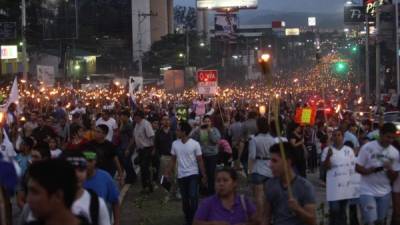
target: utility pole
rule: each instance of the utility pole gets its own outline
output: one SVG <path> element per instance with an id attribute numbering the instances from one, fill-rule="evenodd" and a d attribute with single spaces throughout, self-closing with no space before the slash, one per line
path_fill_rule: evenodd
<path id="1" fill-rule="evenodd" d="M 365 17 L 366 29 L 366 34 L 365 53 L 365 96 L 366 94 L 365 99 L 368 104 L 369 103 L 370 97 L 370 69 L 369 50 L 369 16 L 367 13 Z"/>
<path id="2" fill-rule="evenodd" d="M 189 39 L 189 29 L 188 31 L 189 27 L 187 23 L 186 25 L 185 32 L 185 37 L 186 41 L 185 39 L 186 49 L 186 55 L 185 60 L 186 58 L 185 66 L 188 67 L 190 62 L 189 60 L 190 60 L 189 56 L 190 52 Z"/>
<path id="3" fill-rule="evenodd" d="M 21 0 L 21 15 L 22 21 L 21 25 L 22 25 L 21 29 L 22 37 L 22 55 L 23 73 L 23 78 L 26 82 L 28 78 L 27 65 L 27 46 L 25 34 L 26 28 L 26 2 L 25 0 Z"/>
<path id="4" fill-rule="evenodd" d="M 141 13 L 139 10 L 138 12 L 138 43 L 139 47 L 138 64 L 138 72 L 140 77 L 143 77 L 143 69 L 142 54 L 143 50 L 142 49 L 142 40 L 143 34 L 141 30 L 141 26 L 143 22 L 148 18 L 146 17 L 157 16 L 157 14 L 153 13 L 150 10 L 150 13 Z M 133 54 L 134 56 L 134 51 Z"/>
<path id="5" fill-rule="evenodd" d="M 380 8 L 378 7 L 376 11 L 376 81 L 375 79 L 376 85 L 375 90 L 376 104 L 378 107 L 379 110 L 380 104 L 380 62 L 381 64 L 380 59 L 380 37 L 379 32 L 380 34 Z"/>
<path id="6" fill-rule="evenodd" d="M 396 4 L 395 7 L 396 25 L 396 52 L 395 50 L 396 58 L 396 73 L 397 95 L 399 95 L 400 93 L 400 69 L 399 52 L 399 14 L 399 0 L 396 0 L 395 3 Z"/>

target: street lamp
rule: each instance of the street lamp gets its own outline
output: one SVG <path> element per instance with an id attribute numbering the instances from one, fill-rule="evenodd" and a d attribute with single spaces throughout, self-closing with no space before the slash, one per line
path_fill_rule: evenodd
<path id="1" fill-rule="evenodd" d="M 184 54 L 183 53 L 179 53 L 179 58 L 184 58 Z"/>
<path id="2" fill-rule="evenodd" d="M 79 69 L 80 71 L 80 66 L 81 65 L 77 64 L 74 66 L 74 69 L 78 71 Z"/>
<path id="3" fill-rule="evenodd" d="M 204 41 L 203 43 L 202 41 L 200 44 L 200 47 L 204 47 L 205 45 Z"/>

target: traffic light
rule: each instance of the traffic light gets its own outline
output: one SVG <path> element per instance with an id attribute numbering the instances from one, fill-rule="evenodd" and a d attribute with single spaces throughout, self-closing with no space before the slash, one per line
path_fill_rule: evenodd
<path id="1" fill-rule="evenodd" d="M 336 73 L 343 74 L 348 72 L 349 68 L 348 63 L 343 61 L 338 61 L 340 62 L 336 62 L 334 65 L 334 70 Z"/>
<path id="2" fill-rule="evenodd" d="M 270 63 L 271 59 L 271 55 L 269 53 L 265 53 L 260 56 L 258 61 L 261 67 L 262 73 L 265 75 L 269 75 L 270 71 L 271 73 Z"/>
<path id="3" fill-rule="evenodd" d="M 357 53 L 358 51 L 358 47 L 359 46 L 355 45 L 351 47 L 351 52 L 353 53 Z"/>

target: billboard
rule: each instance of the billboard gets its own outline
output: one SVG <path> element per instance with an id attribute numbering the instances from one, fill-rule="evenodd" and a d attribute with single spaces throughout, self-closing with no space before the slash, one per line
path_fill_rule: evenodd
<path id="1" fill-rule="evenodd" d="M 344 22 L 347 23 L 356 23 L 365 22 L 365 11 L 363 6 L 348 6 L 344 7 Z"/>
<path id="2" fill-rule="evenodd" d="M 237 31 L 238 23 L 238 19 L 237 14 L 217 14 L 215 15 L 214 24 L 215 34 L 218 36 L 228 35 L 232 35 L 236 33 Z"/>
<path id="3" fill-rule="evenodd" d="M 0 22 L 0 39 L 15 39 L 16 37 L 16 31 L 17 29 L 16 22 Z"/>
<path id="4" fill-rule="evenodd" d="M 298 28 L 286 28 L 285 31 L 285 36 L 299 36 L 300 34 L 300 29 Z"/>
<path id="5" fill-rule="evenodd" d="M 281 28 L 285 27 L 286 24 L 285 21 L 272 21 L 271 26 L 272 24 L 272 28 Z"/>
<path id="6" fill-rule="evenodd" d="M 312 27 L 316 26 L 316 17 L 308 17 L 308 26 Z"/>
<path id="7" fill-rule="evenodd" d="M 18 57 L 18 50 L 16 45 L 4 45 L 2 46 L 1 47 L 1 59 L 17 59 Z"/>
<path id="8" fill-rule="evenodd" d="M 164 72 L 164 88 L 168 91 L 182 90 L 184 87 L 184 71 L 182 70 L 168 70 Z"/>
<path id="9" fill-rule="evenodd" d="M 51 87 L 54 85 L 55 79 L 54 81 L 55 75 L 55 70 L 54 66 L 51 66 L 37 65 L 37 77 L 38 81 L 42 82 L 44 86 L 47 86 Z"/>
<path id="10" fill-rule="evenodd" d="M 218 9 L 231 8 L 248 9 L 253 8 L 257 8 L 258 4 L 258 0 L 197 0 L 197 8 L 200 9 Z"/>

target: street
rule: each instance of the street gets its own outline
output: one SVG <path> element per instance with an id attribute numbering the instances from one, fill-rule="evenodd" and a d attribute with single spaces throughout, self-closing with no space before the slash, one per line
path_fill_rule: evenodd
<path id="1" fill-rule="evenodd" d="M 166 193 L 160 188 L 156 189 L 154 193 L 150 195 L 143 195 L 139 193 L 141 189 L 140 184 L 136 184 L 131 186 L 122 202 L 121 217 L 121 225 L 130 225 L 134 224 L 143 225 L 180 225 L 184 223 L 182 209 L 180 200 L 176 199 L 168 201 L 165 201 Z M 313 174 L 310 174 L 308 179 L 313 183 L 316 193 L 319 221 L 323 223 L 321 205 L 327 207 L 325 203 L 325 188 L 321 187 L 319 180 L 319 176 L 318 172 Z M 251 193 L 248 186 L 243 176 L 242 175 L 240 182 L 241 184 L 239 192 L 250 196 Z"/>

